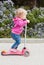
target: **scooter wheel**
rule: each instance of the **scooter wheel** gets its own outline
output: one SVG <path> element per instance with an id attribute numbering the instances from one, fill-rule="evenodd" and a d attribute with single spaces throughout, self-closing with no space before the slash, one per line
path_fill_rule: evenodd
<path id="1" fill-rule="evenodd" d="M 3 51 L 2 50 L 1 55 L 2 55 L 7 52 Z"/>
<path id="2" fill-rule="evenodd" d="M 28 57 L 29 55 L 29 51 L 25 51 L 24 54 L 25 57 Z"/>

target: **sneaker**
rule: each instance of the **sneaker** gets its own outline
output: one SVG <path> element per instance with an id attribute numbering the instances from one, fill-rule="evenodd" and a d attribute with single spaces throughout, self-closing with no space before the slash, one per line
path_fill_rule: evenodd
<path id="1" fill-rule="evenodd" d="M 10 49 L 11 52 L 17 52 L 17 49 Z"/>

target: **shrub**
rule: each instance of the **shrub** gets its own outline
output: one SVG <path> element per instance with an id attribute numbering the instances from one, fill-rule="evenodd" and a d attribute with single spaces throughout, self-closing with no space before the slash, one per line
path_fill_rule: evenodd
<path id="1" fill-rule="evenodd" d="M 4 13 L 7 17 L 10 13 L 10 12 L 7 8 L 4 12 Z"/>
<path id="2" fill-rule="evenodd" d="M 0 21 L 0 27 L 2 27 L 2 23 Z"/>
<path id="3" fill-rule="evenodd" d="M 11 20 L 9 19 L 6 19 L 2 22 L 6 25 L 11 23 Z"/>
<path id="4" fill-rule="evenodd" d="M 9 29 L 7 29 L 3 31 L 0 31 L 0 38 L 10 38 L 12 36 L 10 34 L 11 30 Z"/>
<path id="5" fill-rule="evenodd" d="M 27 17 L 30 21 L 30 22 L 29 26 L 32 27 L 34 27 L 35 24 L 42 22 L 44 22 L 44 12 L 43 14 L 44 10 L 42 10 L 39 8 L 35 8 L 30 11 L 32 12 L 28 12 Z"/>

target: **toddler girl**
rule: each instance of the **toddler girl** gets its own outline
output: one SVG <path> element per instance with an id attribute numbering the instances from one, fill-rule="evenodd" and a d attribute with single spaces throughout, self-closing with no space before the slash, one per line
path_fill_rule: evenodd
<path id="1" fill-rule="evenodd" d="M 12 45 L 11 50 L 12 51 L 14 51 L 15 52 L 21 42 L 21 38 L 20 35 L 23 31 L 23 27 L 28 23 L 29 23 L 29 20 L 26 19 L 27 11 L 26 10 L 22 8 L 18 8 L 15 13 L 15 18 L 13 18 L 13 21 L 15 25 L 14 26 L 11 30 L 11 35 L 12 37 L 15 41 L 16 42 Z"/>

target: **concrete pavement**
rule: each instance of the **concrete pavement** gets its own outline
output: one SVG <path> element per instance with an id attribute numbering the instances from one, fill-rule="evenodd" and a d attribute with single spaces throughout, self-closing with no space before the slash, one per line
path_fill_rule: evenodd
<path id="1" fill-rule="evenodd" d="M 28 43 L 44 43 L 44 38 L 26 38 L 26 41 Z M 11 38 L 0 38 L 0 43 L 13 43 L 15 41 Z M 21 43 L 25 43 L 24 42 L 25 39 L 23 38 L 21 38 Z"/>
<path id="2" fill-rule="evenodd" d="M 12 44 L 13 43 L 0 43 L 0 65 L 44 65 L 44 43 L 39 44 L 41 43 L 38 43 L 34 44 L 36 43 L 30 44 L 26 44 L 26 46 L 30 51 L 30 56 L 29 57 L 19 56 L 1 56 L 1 51 L 3 50 L 7 50 L 7 52 L 10 48 Z M 23 47 L 24 45 L 25 44 L 21 43 L 18 48 L 20 51 Z"/>

